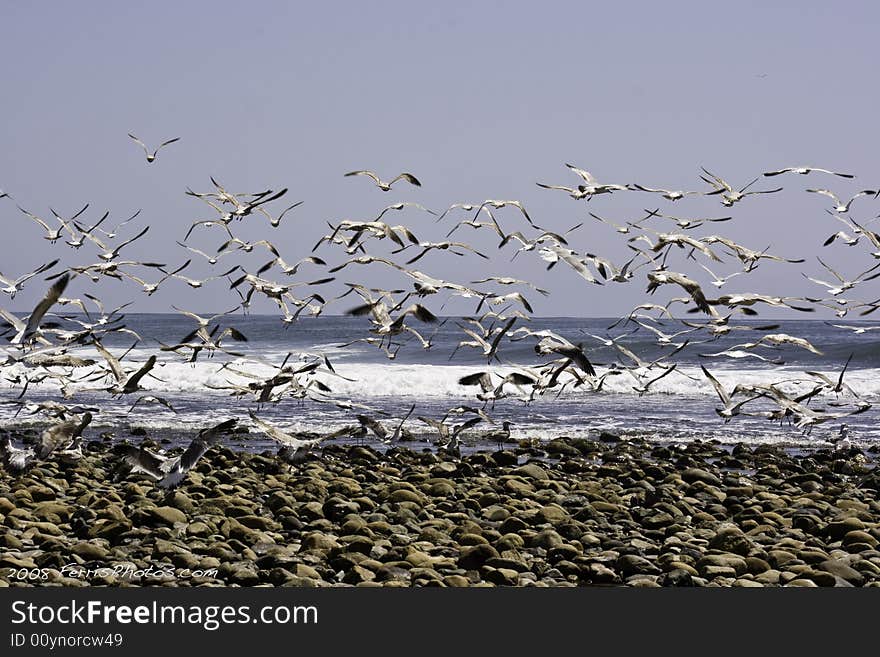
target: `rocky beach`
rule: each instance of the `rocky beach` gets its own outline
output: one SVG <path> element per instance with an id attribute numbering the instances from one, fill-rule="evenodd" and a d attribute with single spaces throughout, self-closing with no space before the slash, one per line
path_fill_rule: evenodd
<path id="1" fill-rule="evenodd" d="M 603 434 L 593 439 L 556 438 L 550 442 L 468 446 L 460 457 L 412 444 L 388 449 L 350 443 L 331 444 L 290 466 L 271 452 L 235 451 L 225 446 L 212 447 L 179 487 L 167 492 L 143 475 L 118 473 L 120 460 L 111 441 L 89 441 L 82 459 L 72 464 L 51 458 L 17 477 L 0 469 L 0 586 L 429 586 L 834 587 L 880 586 L 880 472 L 873 469 L 879 446 L 810 449 L 703 442 L 657 444 L 640 438 Z"/>

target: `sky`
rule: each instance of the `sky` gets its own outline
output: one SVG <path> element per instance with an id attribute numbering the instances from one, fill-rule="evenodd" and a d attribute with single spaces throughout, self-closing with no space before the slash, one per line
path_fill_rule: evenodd
<path id="1" fill-rule="evenodd" d="M 620 223 L 654 208 L 681 216 L 728 216 L 715 195 L 670 202 L 648 193 L 624 191 L 582 202 L 534 183 L 577 184 L 565 162 L 587 169 L 603 182 L 707 191 L 699 177 L 701 165 L 739 187 L 768 170 L 803 164 L 857 174 L 854 182 L 817 174 L 762 179 L 751 189 L 786 188 L 778 194 L 749 197 L 732 208 L 732 222 L 708 225 L 693 235 L 723 234 L 756 249 L 807 260 L 803 265 L 763 264 L 747 277 L 732 278 L 724 291 L 821 295 L 804 273 L 828 280 L 815 255 L 850 276 L 874 264 L 866 246 L 820 245 L 843 226 L 826 213 L 830 200 L 803 190 L 823 186 L 845 195 L 880 185 L 875 124 L 878 7 L 875 3 L 747 2 L 725 5 L 701 2 L 585 2 L 353 3 L 219 2 L 205 3 L 1 3 L 4 29 L 0 58 L 4 93 L 0 139 L 0 188 L 15 199 L 0 199 L 0 219 L 7 228 L 0 271 L 14 277 L 56 257 L 67 265 L 94 262 L 96 249 L 49 245 L 15 203 L 48 220 L 51 207 L 67 217 L 89 202 L 83 222 L 90 225 L 109 209 L 109 226 L 142 209 L 126 236 L 150 225 L 149 234 L 123 251 L 123 256 L 179 265 L 192 256 L 187 276 L 209 275 L 211 266 L 177 245 L 193 221 L 217 214 L 184 190 L 210 191 L 210 175 L 234 192 L 290 189 L 274 210 L 302 200 L 275 231 L 258 215 L 230 226 L 243 239 L 268 238 L 290 263 L 308 254 L 320 236 L 341 219 L 371 220 L 389 202 L 410 201 L 441 211 L 453 203 L 517 198 L 537 223 L 556 232 L 584 222 L 570 237 L 571 248 L 623 262 L 631 256 L 624 238 L 588 215 L 592 212 Z M 645 300 L 644 268 L 630 284 L 588 285 L 562 263 L 549 272 L 534 252 L 509 262 L 514 246 L 498 252 L 496 238 L 463 227 L 456 235 L 493 256 L 488 264 L 478 257 L 431 253 L 413 265 L 430 274 L 462 282 L 496 273 L 529 279 L 552 292 L 547 298 L 526 291 L 537 315 L 612 316 Z M 226 309 L 235 298 L 221 279 L 196 292 L 173 280 L 149 298 L 134 284 L 108 280 L 96 287 L 78 276 L 65 296 L 91 292 L 113 305 L 133 301 L 130 311 L 167 312 L 175 304 L 197 311 Z M 408 280 L 381 269 L 350 266 L 326 290 L 341 292 L 344 281 L 409 287 Z M 410 211 L 389 217 L 410 227 L 423 240 L 439 241 L 463 214 L 436 227 L 425 213 Z M 365 179 L 342 176 L 363 167 L 388 178 L 407 170 L 422 180 L 421 189 L 401 183 L 385 194 Z M 49 284 L 34 278 L 14 300 L 0 299 L 1 306 L 27 312 Z M 132 132 L 151 145 L 180 136 L 150 165 L 126 133 Z M 221 259 L 214 274 L 240 262 L 252 271 L 271 258 L 258 252 Z M 195 230 L 188 244 L 212 252 L 226 239 L 219 231 Z M 707 284 L 708 276 L 676 250 L 667 263 Z M 851 214 L 865 222 L 877 214 L 880 200 L 856 199 Z M 495 213 L 506 231 L 529 228 L 513 209 Z M 854 299 L 880 297 L 873 281 L 853 291 Z M 469 312 L 474 304 L 453 299 L 443 312 Z M 326 246 L 316 253 L 335 265 L 344 258 Z M 725 256 L 719 274 L 737 270 L 736 260 Z M 656 302 L 682 294 L 673 289 L 657 291 Z M 254 312 L 275 312 L 265 299 L 253 304 Z M 328 305 L 327 314 L 346 310 L 344 301 Z M 670 223 L 654 223 L 655 229 L 674 232 Z M 385 245 L 372 242 L 369 249 L 387 254 Z"/>

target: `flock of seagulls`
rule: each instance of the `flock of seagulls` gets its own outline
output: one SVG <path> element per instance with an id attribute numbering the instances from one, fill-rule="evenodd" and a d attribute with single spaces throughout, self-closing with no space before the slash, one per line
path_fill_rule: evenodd
<path id="1" fill-rule="evenodd" d="M 517 199 L 488 199 L 454 203 L 440 212 L 412 202 L 392 203 L 372 217 L 327 222 L 329 230 L 310 251 L 296 252 L 266 238 L 249 242 L 234 232 L 242 220 L 276 230 L 286 214 L 303 204 L 299 200 L 277 212 L 272 205 L 286 196 L 288 189 L 232 193 L 211 176 L 212 189 L 185 192 L 212 216 L 194 219 L 176 242 L 187 257 L 180 265 L 122 258 L 120 253 L 145 236 L 151 227 L 126 228 L 140 212 L 107 230 L 108 212 L 86 227 L 82 218 L 89 205 L 67 218 L 50 208 L 54 223 L 18 206 L 51 244 L 93 254 L 91 264 L 65 265 L 61 256 L 21 274 L 0 274 L 0 293 L 10 299 L 46 275 L 45 295 L 23 318 L 0 307 L 0 337 L 7 342 L 0 374 L 20 389 L 17 412 L 42 413 L 53 420 L 34 446 L 17 446 L 5 434 L 0 446 L 6 468 L 19 472 L 48 457 L 74 459 L 81 453 L 82 435 L 101 408 L 65 403 L 83 392 L 132 398 L 131 412 L 158 404 L 174 413 L 173 401 L 150 393 L 146 381 L 161 380 L 162 353 L 189 363 L 221 353 L 226 382 L 207 386 L 247 400 L 251 427 L 278 445 L 280 459 L 296 464 L 327 438 L 372 436 L 387 445 L 412 435 L 406 425 L 416 405 L 402 418 L 386 419 L 386 412 L 337 395 L 333 381 L 343 379 L 326 355 L 290 354 L 279 364 L 259 362 L 270 374 L 249 370 L 247 354 L 230 349 L 230 343 L 247 343 L 246 332 L 233 325 L 236 311 L 248 312 L 255 297 L 273 303 L 285 328 L 354 294 L 344 313 L 364 318 L 364 337 L 356 339 L 393 360 L 402 348 L 434 349 L 442 306 L 453 297 L 474 303 L 472 315 L 455 320 L 462 336 L 449 360 L 461 349 L 477 351 L 487 367 L 459 378 L 458 385 L 473 394 L 474 404 L 454 407 L 440 417 L 416 416 L 415 424 L 434 431 L 440 448 L 460 454 L 463 436 L 480 428 L 482 436 L 503 446 L 514 424 L 493 418 L 497 401 L 510 397 L 527 404 L 546 394 L 600 393 L 608 377 L 625 375 L 640 396 L 667 377 L 694 377 L 672 359 L 687 346 L 708 345 L 733 331 L 755 336 L 722 350 L 703 347 L 699 356 L 709 359 L 751 359 L 778 365 L 781 346 L 823 353 L 805 338 L 778 332 L 778 324 L 731 323 L 731 317 L 754 317 L 764 305 L 806 313 L 827 306 L 840 318 L 854 311 L 865 317 L 880 308 L 880 301 L 856 301 L 841 296 L 880 277 L 880 262 L 849 276 L 816 259 L 833 281 L 802 273 L 817 288 L 815 297 L 773 296 L 750 290 L 722 294 L 720 289 L 745 282 L 758 267 L 802 264 L 806 261 L 748 247 L 724 236 L 699 234 L 708 225 L 731 221 L 733 217 L 682 217 L 651 210 L 635 221 L 589 215 L 624 238 L 628 257 L 620 260 L 576 248 L 583 222 L 561 233 L 540 225 Z M 475 266 L 492 258 L 491 251 L 450 236 L 464 228 L 494 242 L 497 253 L 532 256 L 549 269 L 570 270 L 588 286 L 643 285 L 651 299 L 607 327 L 621 334 L 589 335 L 575 342 L 553 331 L 530 329 L 532 294 L 550 295 L 545 280 L 532 282 L 498 270 L 471 281 L 444 280 L 412 266 L 440 258 L 465 259 Z M 804 372 L 807 392 L 786 392 L 785 384 L 724 386 L 705 365 L 701 377 L 722 403 L 715 411 L 726 423 L 741 415 L 788 423 L 804 431 L 866 411 L 872 406 L 843 381 L 849 360 L 839 374 Z M 172 309 L 194 321 L 192 330 L 174 344 L 163 344 L 142 362 L 131 361 L 130 351 L 145 339 L 125 325 L 124 305 L 107 313 L 95 289 L 108 278 L 137 285 L 147 297 L 176 282 L 195 290 L 218 280 L 236 305 L 209 317 L 173 305 Z M 594 196 L 630 193 L 651 194 L 677 205 L 689 197 L 715 197 L 728 209 L 752 195 L 777 194 L 782 188 L 752 189 L 760 176 L 739 187 L 702 168 L 703 190 L 676 190 L 639 184 L 600 183 L 589 171 L 567 163 L 577 185 L 537 183 L 540 188 L 564 192 L 575 202 L 589 202 Z M 237 417 L 201 431 L 181 454 L 171 455 L 129 445 L 118 448 L 124 473 L 142 473 L 167 488 L 178 485 L 211 447 L 239 426 Z M 292 399 L 332 405 L 352 415 L 352 424 L 327 434 L 305 434 L 285 429 L 257 416 L 260 407 Z M 828 189 L 809 189 L 834 203 L 824 210 L 845 227 L 824 241 L 825 248 L 836 242 L 879 261 L 880 236 L 849 214 L 855 198 L 880 195 L 880 191 L 860 190 L 845 202 Z M 422 182 L 407 171 L 385 180 L 371 170 L 354 170 L 344 177 L 366 176 L 384 193 L 401 181 L 420 189 Z M 800 165 L 764 172 L 763 178 L 790 174 L 855 178 L 850 174 Z M 637 330 L 665 353 L 652 359 L 634 352 L 623 340 Z M 63 401 L 33 402 L 26 398 L 29 387 L 45 382 L 56 384 Z M 524 365 L 506 357 L 512 343 L 529 343 L 541 363 Z M 409 210 L 435 217 L 412 225 L 387 223 L 384 216 Z M 364 285 L 367 269 L 398 279 L 399 287 L 388 289 Z M 333 298 L 325 286 L 356 269 L 361 283 L 345 282 L 348 291 Z M 153 164 L 161 150 L 181 138 L 168 139 L 152 150 L 133 134 L 128 134 Z M 104 346 L 109 335 L 130 337 L 133 345 L 121 353 Z M 191 243 L 196 229 L 222 239 L 219 248 Z M 214 272 L 198 278 L 183 275 L 195 258 Z M 830 323 L 835 328 L 862 336 L 879 327 Z M 599 348 L 612 349 L 617 359 L 599 364 L 593 353 Z M 705 321 L 676 320 L 672 308 L 704 316 Z M 424 239 L 424 233 L 447 222 L 442 240 Z M 676 295 L 663 304 L 652 297 L 662 291 Z M 81 297 L 64 297 L 75 281 Z M 66 305 L 78 308 L 78 317 L 64 312 Z M 8 365 L 17 365 L 16 374 L 2 374 Z"/>

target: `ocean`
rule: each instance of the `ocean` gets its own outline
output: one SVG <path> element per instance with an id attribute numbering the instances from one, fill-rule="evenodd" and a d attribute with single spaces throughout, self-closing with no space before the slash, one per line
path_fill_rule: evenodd
<path id="1" fill-rule="evenodd" d="M 194 363 L 185 362 L 186 355 L 159 351 L 160 344 L 174 344 L 194 328 L 192 319 L 175 314 L 126 314 L 124 324 L 143 338 L 121 361 L 132 370 L 156 353 L 158 365 L 141 383 L 145 391 L 113 398 L 104 390 L 110 379 L 73 383 L 70 402 L 99 407 L 91 428 L 120 431 L 137 426 L 169 436 L 232 417 L 248 422 L 247 409 L 255 409 L 260 417 L 294 431 L 328 432 L 357 423 L 356 413 L 372 414 L 391 428 L 415 405 L 406 427 L 419 436 L 434 431 L 417 417 L 441 418 L 450 408 L 462 405 L 482 407 L 498 423 L 511 421 L 511 437 L 545 440 L 560 436 L 593 437 L 602 432 L 631 435 L 664 442 L 715 440 L 725 443 L 823 444 L 846 422 L 854 443 L 880 442 L 878 408 L 815 426 L 809 433 L 783 422 L 739 415 L 726 424 L 714 411 L 723 404 L 699 367 L 703 364 L 729 392 L 736 384 L 777 384 L 785 391 L 809 391 L 818 381 L 805 372 L 823 372 L 835 381 L 849 355 L 853 355 L 843 380 L 862 401 L 877 402 L 880 391 L 880 340 L 875 332 L 858 334 L 814 320 L 779 320 L 773 332 L 805 337 L 822 355 L 792 345 L 754 350 L 782 365 L 749 358 L 704 358 L 700 354 L 715 353 L 758 338 L 763 332 L 735 330 L 708 343 L 705 331 L 677 337 L 692 341 L 669 360 L 677 368 L 640 395 L 635 378 L 626 372 L 607 376 L 600 391 L 570 385 L 530 397 L 530 389 L 506 385 L 509 396 L 485 404 L 474 397 L 480 387 L 458 385 L 461 376 L 482 371 L 505 373 L 535 366 L 552 358 L 535 353 L 535 338 L 502 341 L 499 353 L 503 362 L 488 365 L 480 350 L 463 346 L 451 355 L 464 336 L 459 325 L 465 325 L 463 318 L 442 318 L 436 325 L 413 323 L 432 344 L 429 349 L 407 334 L 392 360 L 374 345 L 354 341 L 370 335 L 368 318 L 343 316 L 307 317 L 287 326 L 273 315 L 227 315 L 217 321 L 223 326 L 234 326 L 248 337 L 248 342 L 223 341 L 225 347 L 242 355 L 202 352 Z M 600 376 L 616 363 L 631 365 L 617 350 L 588 335 L 621 337 L 618 342 L 647 362 L 662 357 L 673 349 L 657 345 L 654 335 L 632 323 L 607 330 L 616 318 L 542 318 L 517 321 L 512 330 L 525 326 L 534 331 L 548 329 L 583 347 Z M 316 377 L 332 390 L 327 397 L 362 405 L 347 409 L 306 399 L 283 398 L 279 403 L 257 405 L 253 396 L 236 396 L 221 388 L 271 376 L 290 352 L 288 364 L 305 363 L 326 355 L 338 375 L 320 374 Z M 20 390 L 14 378 L 25 371 L 21 365 L 0 366 L 0 426 L 46 423 L 46 418 L 12 403 Z M 837 412 L 855 408 L 852 394 L 827 392 L 809 401 L 811 409 Z M 25 398 L 37 402 L 48 398 L 63 401 L 57 384 L 52 379 L 30 385 Z M 127 334 L 112 334 L 104 343 L 118 357 L 136 340 Z M 161 405 L 142 403 L 129 413 L 132 402 L 145 393 L 169 400 L 175 413 Z M 92 346 L 73 349 L 71 353 L 103 362 Z M 745 407 L 745 411 L 770 410 L 776 406 L 761 398 Z M 662 330 L 672 332 L 683 328 L 679 322 L 664 321 Z M 97 370 L 92 366 L 75 369 L 77 379 Z M 484 423 L 474 429 L 475 434 L 497 428 Z M 767 325 L 768 321 L 741 321 L 737 324 Z M 664 371 L 654 368 L 649 378 Z"/>

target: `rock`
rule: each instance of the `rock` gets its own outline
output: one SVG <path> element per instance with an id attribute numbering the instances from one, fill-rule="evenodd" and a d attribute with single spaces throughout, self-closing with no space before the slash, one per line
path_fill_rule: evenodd
<path id="1" fill-rule="evenodd" d="M 500 556 L 497 550 L 489 544 L 481 544 L 462 548 L 458 560 L 458 566 L 467 570 L 479 570 L 485 563 L 488 559 L 495 558 Z"/>
<path id="2" fill-rule="evenodd" d="M 178 490 L 167 496 L 165 500 L 166 504 L 182 511 L 188 514 L 193 512 L 195 507 L 189 496 L 185 493 Z"/>
<path id="3" fill-rule="evenodd" d="M 403 488 L 394 491 L 387 497 L 387 501 L 392 503 L 407 502 L 411 502 L 420 506 L 424 504 L 424 498 L 419 494 L 414 491 Z"/>
<path id="4" fill-rule="evenodd" d="M 797 560 L 796 554 L 783 550 L 770 550 L 768 553 L 768 563 L 775 568 L 778 568 Z"/>
<path id="5" fill-rule="evenodd" d="M 627 554 L 621 556 L 617 559 L 616 566 L 617 570 L 626 577 L 637 574 L 661 574 L 662 570 L 646 558 L 636 555 Z"/>
<path id="6" fill-rule="evenodd" d="M 880 542 L 870 534 L 868 532 L 860 530 L 853 530 L 846 533 L 843 537 L 843 544 L 846 546 L 857 544 L 864 544 L 869 545 L 872 549 L 877 547 Z"/>
<path id="7" fill-rule="evenodd" d="M 312 532 L 303 537 L 302 542 L 302 548 L 305 550 L 315 550 L 325 552 L 340 547 L 339 543 L 335 537 L 319 532 Z"/>
<path id="8" fill-rule="evenodd" d="M 812 580 L 817 586 L 824 587 L 835 587 L 838 578 L 827 572 L 819 570 L 808 569 L 799 573 L 798 577 Z"/>
<path id="9" fill-rule="evenodd" d="M 504 520 L 498 529 L 504 534 L 518 534 L 528 528 L 528 524 L 520 518 L 515 516 L 511 516 Z"/>
<path id="10" fill-rule="evenodd" d="M 690 587 L 694 586 L 693 577 L 688 571 L 678 568 L 662 574 L 657 581 L 657 583 L 665 587 Z"/>
<path id="11" fill-rule="evenodd" d="M 524 546 L 525 542 L 523 538 L 519 534 L 513 533 L 506 533 L 494 541 L 494 546 L 499 550 L 503 551 L 505 550 L 518 549 Z"/>
<path id="12" fill-rule="evenodd" d="M 510 451 L 505 450 L 503 451 L 497 451 L 492 454 L 491 458 L 497 465 L 506 467 L 516 465 L 518 461 L 517 455 Z"/>
<path id="13" fill-rule="evenodd" d="M 411 577 L 409 570 L 392 564 L 385 564 L 376 570 L 375 577 L 379 582 L 392 582 L 407 583 L 410 581 Z"/>
<path id="14" fill-rule="evenodd" d="M 785 586 L 790 587 L 817 587 L 816 583 L 809 579 L 801 578 L 797 578 L 799 579 L 794 579 L 788 582 Z"/>
<path id="15" fill-rule="evenodd" d="M 359 565 L 355 565 L 349 570 L 345 574 L 342 581 L 348 584 L 358 584 L 364 582 L 372 581 L 376 579 L 376 574 L 365 568 Z"/>
<path id="16" fill-rule="evenodd" d="M 112 543 L 116 543 L 120 536 L 128 532 L 132 529 L 132 524 L 126 520 L 124 521 L 118 521 L 103 519 L 99 519 L 89 527 L 88 534 L 89 538 L 101 538 L 106 539 Z"/>
<path id="17" fill-rule="evenodd" d="M 32 516 L 54 524 L 61 524 L 65 523 L 70 519 L 71 513 L 71 509 L 65 505 L 55 501 L 45 501 L 36 504 L 31 511 Z"/>
<path id="18" fill-rule="evenodd" d="M 70 552 L 77 555 L 87 561 L 103 561 L 108 558 L 109 554 L 107 549 L 93 542 L 87 542 L 83 541 L 75 544 L 70 548 Z"/>
<path id="19" fill-rule="evenodd" d="M 236 518 L 238 522 L 248 528 L 263 531 L 270 531 L 277 527 L 277 524 L 270 519 L 261 516 L 253 515 L 243 515 Z"/>
<path id="20" fill-rule="evenodd" d="M 322 579 L 320 573 L 312 567 L 306 564 L 298 563 L 295 567 L 295 573 L 296 577 L 318 580 Z"/>
<path id="21" fill-rule="evenodd" d="M 507 478 L 504 482 L 504 489 L 515 496 L 527 497 L 536 490 L 531 484 L 517 477 L 518 478 Z"/>
<path id="22" fill-rule="evenodd" d="M 519 575 L 518 571 L 504 568 L 491 568 L 485 573 L 484 578 L 487 581 L 500 586 L 514 586 L 518 585 Z"/>
<path id="23" fill-rule="evenodd" d="M 848 532 L 866 529 L 863 521 L 856 517 L 847 517 L 843 519 L 829 523 L 825 528 L 826 535 L 835 539 L 842 539 Z"/>
<path id="24" fill-rule="evenodd" d="M 714 486 L 721 486 L 722 482 L 718 477 L 705 470 L 698 468 L 687 468 L 680 473 L 681 478 L 688 483 L 692 483 L 699 481 Z"/>
<path id="25" fill-rule="evenodd" d="M 770 564 L 763 559 L 754 556 L 750 556 L 745 559 L 747 566 L 748 572 L 754 575 L 770 570 Z"/>
<path id="26" fill-rule="evenodd" d="M 187 526 L 186 531 L 188 535 L 200 537 L 206 537 L 214 533 L 212 529 L 204 522 L 198 521 L 191 523 Z"/>
<path id="27" fill-rule="evenodd" d="M 577 457 L 581 455 L 580 451 L 566 440 L 562 438 L 555 438 L 547 443 L 545 447 L 546 451 L 550 454 L 573 457 Z"/>
<path id="28" fill-rule="evenodd" d="M 649 515 L 642 520 L 642 525 L 649 529 L 659 529 L 671 525 L 674 521 L 673 516 L 665 511 L 663 511 Z"/>
<path id="29" fill-rule="evenodd" d="M 745 556 L 749 554 L 753 547 L 753 543 L 737 526 L 728 524 L 720 527 L 709 541 L 709 548 L 721 551 Z"/>
<path id="30" fill-rule="evenodd" d="M 176 523 L 185 523 L 188 519 L 183 512 L 176 508 L 168 506 L 160 506 L 149 510 L 150 517 L 158 524 L 173 525 Z"/>
<path id="31" fill-rule="evenodd" d="M 55 490 L 45 486 L 39 485 L 32 485 L 27 489 L 30 494 L 31 499 L 36 502 L 55 500 L 58 496 Z"/>
<path id="32" fill-rule="evenodd" d="M 738 576 L 748 572 L 748 565 L 746 559 L 734 554 L 711 554 L 705 556 L 698 561 L 697 566 L 698 570 L 704 574 L 708 574 L 708 567 L 726 568 L 734 571 L 734 575 Z M 718 570 L 712 572 L 718 573 Z"/>
<path id="33" fill-rule="evenodd" d="M 561 546 L 566 543 L 559 533 L 551 529 L 545 529 L 545 530 L 538 532 L 529 542 L 530 547 L 540 547 L 549 550 Z"/>
<path id="34" fill-rule="evenodd" d="M 592 562 L 587 565 L 586 569 L 582 569 L 582 575 L 587 578 L 590 582 L 597 584 L 616 584 L 620 582 L 620 579 L 616 572 L 602 563 Z"/>
<path id="35" fill-rule="evenodd" d="M 459 536 L 457 540 L 460 545 L 465 546 L 469 546 L 481 544 L 488 544 L 489 542 L 486 538 L 481 535 L 477 534 L 470 533 L 466 533 Z"/>
<path id="36" fill-rule="evenodd" d="M 448 575 L 443 578 L 443 582 L 450 587 L 471 587 L 471 582 L 467 578 L 461 575 Z"/>
<path id="37" fill-rule="evenodd" d="M 853 568 L 844 561 L 839 559 L 831 559 L 818 564 L 817 569 L 829 573 L 846 581 L 855 586 L 862 586 L 865 582 L 865 576 L 857 570 Z"/>
<path id="38" fill-rule="evenodd" d="M 560 506 L 555 504 L 551 504 L 540 508 L 535 515 L 535 519 L 539 524 L 548 523 L 553 525 L 557 525 L 569 519 L 569 515 L 568 512 Z"/>
<path id="39" fill-rule="evenodd" d="M 541 481 L 545 481 L 550 479 L 550 476 L 544 468 L 535 463 L 528 463 L 513 470 L 513 473 L 532 480 Z"/>

